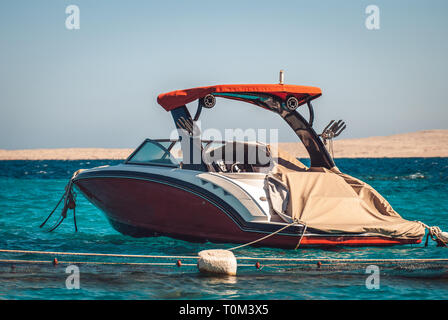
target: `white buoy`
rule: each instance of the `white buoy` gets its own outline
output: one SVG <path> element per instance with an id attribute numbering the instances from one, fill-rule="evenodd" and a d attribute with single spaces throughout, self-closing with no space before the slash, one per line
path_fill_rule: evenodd
<path id="1" fill-rule="evenodd" d="M 198 253 L 198 267 L 201 272 L 208 273 L 230 275 L 236 275 L 237 267 L 237 262 L 235 257 L 233 253 L 228 250 L 216 249 L 214 250 L 203 250 Z"/>
<path id="2" fill-rule="evenodd" d="M 446 243 L 448 243 L 448 232 L 441 232 L 438 236 L 440 239 L 441 240 Z"/>

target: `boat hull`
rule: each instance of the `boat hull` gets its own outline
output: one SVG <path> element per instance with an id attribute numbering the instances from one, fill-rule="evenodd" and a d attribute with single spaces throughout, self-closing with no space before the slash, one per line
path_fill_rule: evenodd
<path id="1" fill-rule="evenodd" d="M 250 222 L 244 221 L 233 207 L 215 195 L 194 185 L 178 180 L 159 175 L 149 174 L 131 174 L 127 172 L 107 172 L 82 174 L 75 179 L 74 183 L 87 199 L 104 212 L 114 229 L 123 234 L 135 237 L 165 236 L 193 242 L 238 243 L 246 243 L 256 240 L 282 228 L 285 224 L 280 224 L 264 222 Z M 261 246 L 283 248 L 295 248 L 300 240 L 300 247 L 319 246 L 381 246 L 416 243 L 420 243 L 422 239 L 399 239 L 377 236 L 347 234 L 343 235 L 326 234 L 321 232 L 308 229 L 302 238 L 303 226 L 293 226 L 255 244 Z"/>

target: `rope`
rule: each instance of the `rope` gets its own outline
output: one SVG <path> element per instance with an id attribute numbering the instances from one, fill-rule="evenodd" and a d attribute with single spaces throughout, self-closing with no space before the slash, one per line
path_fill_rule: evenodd
<path id="1" fill-rule="evenodd" d="M 142 265 L 165 266 L 176 266 L 176 263 L 172 262 L 173 263 L 157 263 L 159 262 L 151 263 L 147 263 L 143 262 L 143 263 L 120 262 L 111 262 L 91 261 L 58 261 L 57 264 L 79 264 L 114 265 Z M 36 260 L 16 260 L 0 259 L 0 263 L 26 263 L 49 264 L 54 264 L 54 261 Z M 198 264 L 186 263 L 187 264 L 182 263 L 182 266 L 195 266 Z"/>
<path id="2" fill-rule="evenodd" d="M 436 242 L 438 247 L 447 247 L 448 241 L 443 235 L 442 231 L 439 227 L 435 226 L 430 227 L 422 222 L 420 221 L 415 221 L 419 223 L 428 230 L 428 232 L 425 243 L 425 247 L 428 247 L 428 241 L 430 236 L 432 240 Z"/>
<path id="3" fill-rule="evenodd" d="M 51 212 L 45 220 L 40 226 L 41 229 L 47 222 L 52 215 L 56 210 L 66 195 L 66 193 L 64 193 L 53 210 Z"/>
<path id="4" fill-rule="evenodd" d="M 442 262 L 448 262 L 448 258 L 433 258 L 421 259 L 417 258 L 413 259 L 412 258 L 406 259 L 377 259 L 373 258 L 369 259 L 366 258 L 362 259 L 338 258 L 287 258 L 265 257 L 249 257 L 241 256 L 235 258 L 239 260 L 274 261 L 295 262 L 309 262 L 342 263 L 349 263 L 353 262 L 362 263 L 370 263 L 374 262 L 381 263 L 390 263 L 394 262 L 399 263 L 410 262 L 419 263 Z M 150 255 L 137 255 L 115 254 L 93 253 L 58 252 L 42 251 L 14 250 L 0 249 L 0 253 L 17 253 L 32 254 L 55 255 L 89 256 L 112 257 L 139 258 L 149 258 L 172 259 L 197 259 L 199 256 L 172 256 Z M 133 264 L 126 262 L 81 262 L 78 263 L 118 264 Z M 0 262 L 4 262 L 23 261 L 20 260 L 0 260 Z M 147 263 L 133 263 L 136 264 L 149 264 Z M 251 265 L 240 265 L 243 266 L 253 266 Z M 28 260 L 22 260 L 24 261 L 30 261 Z"/>
<path id="5" fill-rule="evenodd" d="M 19 253 L 32 254 L 63 255 L 86 256 L 94 256 L 113 257 L 136 258 L 156 258 L 179 259 L 197 259 L 199 256 L 172 256 L 150 255 L 138 255 L 116 254 L 92 253 L 87 253 L 65 252 L 60 252 L 40 251 L 18 250 L 14 250 L 0 249 L 0 252 L 7 253 Z"/>
<path id="6" fill-rule="evenodd" d="M 295 248 L 296 251 L 298 249 L 300 245 L 302 240 L 307 228 L 307 226 L 308 225 L 304 224 L 304 228 L 298 243 L 297 244 Z"/>
<path id="7" fill-rule="evenodd" d="M 76 194 L 73 190 L 73 179 L 80 173 L 86 169 L 79 169 L 74 173 L 65 188 L 65 191 L 61 198 L 53 210 L 48 216 L 45 220 L 40 226 L 41 229 L 47 222 L 59 206 L 63 199 L 64 201 L 64 205 L 61 214 L 61 216 L 57 222 L 52 226 L 48 232 L 52 232 L 60 226 L 66 217 L 69 209 L 74 211 L 73 212 L 74 224 L 75 228 L 75 232 L 77 232 L 76 213 Z"/>
<path id="8" fill-rule="evenodd" d="M 159 263 L 157 262 L 153 263 L 141 262 L 143 263 L 121 262 L 113 262 L 91 261 L 58 261 L 57 264 L 82 264 L 105 265 L 127 265 L 150 266 L 180 266 L 173 262 L 171 263 Z M 54 264 L 54 261 L 42 260 L 28 260 L 6 259 L 0 259 L 0 263 L 24 263 L 33 264 L 31 263 L 40 264 Z M 197 263 L 182 263 L 181 266 L 197 266 Z M 253 267 L 253 264 L 240 264 L 237 266 L 244 267 Z"/>
<path id="9" fill-rule="evenodd" d="M 448 262 L 448 258 L 440 258 L 418 259 L 419 258 L 413 259 L 363 259 L 337 258 L 286 258 L 264 257 L 259 258 L 253 257 L 237 257 L 237 260 L 251 260 L 274 261 L 280 261 L 303 262 L 341 262 L 345 263 L 356 262 L 406 262 Z"/>
<path id="10" fill-rule="evenodd" d="M 73 210 L 73 216 L 74 222 L 75 232 L 76 232 L 78 231 L 76 219 L 76 207 L 74 207 Z"/>
<path id="11" fill-rule="evenodd" d="M 274 235 L 291 226 L 297 223 L 297 221 L 293 221 L 293 222 L 279 229 L 278 230 L 263 237 L 245 244 L 228 249 L 225 249 L 230 251 L 242 248 L 256 243 L 266 239 Z M 303 234 L 302 235 L 303 237 Z"/>
<path id="12" fill-rule="evenodd" d="M 61 215 L 61 216 L 58 221 L 48 232 L 51 232 L 58 228 L 62 223 L 65 219 L 65 217 Z"/>

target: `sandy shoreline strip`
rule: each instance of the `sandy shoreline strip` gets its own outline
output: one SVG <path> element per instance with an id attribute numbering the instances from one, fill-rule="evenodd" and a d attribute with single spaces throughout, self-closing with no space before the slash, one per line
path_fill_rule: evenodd
<path id="1" fill-rule="evenodd" d="M 415 157 L 448 157 L 448 130 L 426 130 L 417 132 L 403 134 L 355 139 L 336 139 L 334 142 L 334 154 L 335 158 L 382 158 L 387 157 L 392 158 Z M 125 149 L 115 148 L 111 149 L 101 148 L 65 148 L 61 149 L 34 149 L 12 150 L 0 149 L 0 160 L 84 160 L 107 159 L 125 159 L 132 153 L 133 149 Z M 301 143 L 280 143 L 281 147 L 286 151 L 297 157 L 307 157 L 306 151 Z"/>
<path id="2" fill-rule="evenodd" d="M 90 160 L 113 159 L 120 160 L 125 159 L 132 153 L 134 149 L 124 149 L 116 148 L 112 149 L 100 148 L 59 148 L 57 149 L 34 149 L 8 150 L 0 149 L 0 160 Z"/>
<path id="3" fill-rule="evenodd" d="M 448 130 L 427 130 L 410 133 L 399 134 L 388 136 L 383 136 L 354 139 L 335 139 L 333 143 L 334 158 L 397 158 L 420 157 L 448 157 Z M 306 151 L 302 145 L 298 146 L 294 143 L 280 143 L 281 147 L 286 151 L 297 157 L 307 157 Z"/>

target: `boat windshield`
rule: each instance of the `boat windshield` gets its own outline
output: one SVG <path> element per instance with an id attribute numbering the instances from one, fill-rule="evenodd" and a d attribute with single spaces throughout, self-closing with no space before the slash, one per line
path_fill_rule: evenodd
<path id="1" fill-rule="evenodd" d="M 167 140 L 159 141 L 147 139 L 141 144 L 131 156 L 127 159 L 126 163 L 133 164 L 161 165 L 168 166 L 179 166 L 179 161 L 175 158 L 171 152 L 173 147 L 178 141 L 173 141 Z"/>

